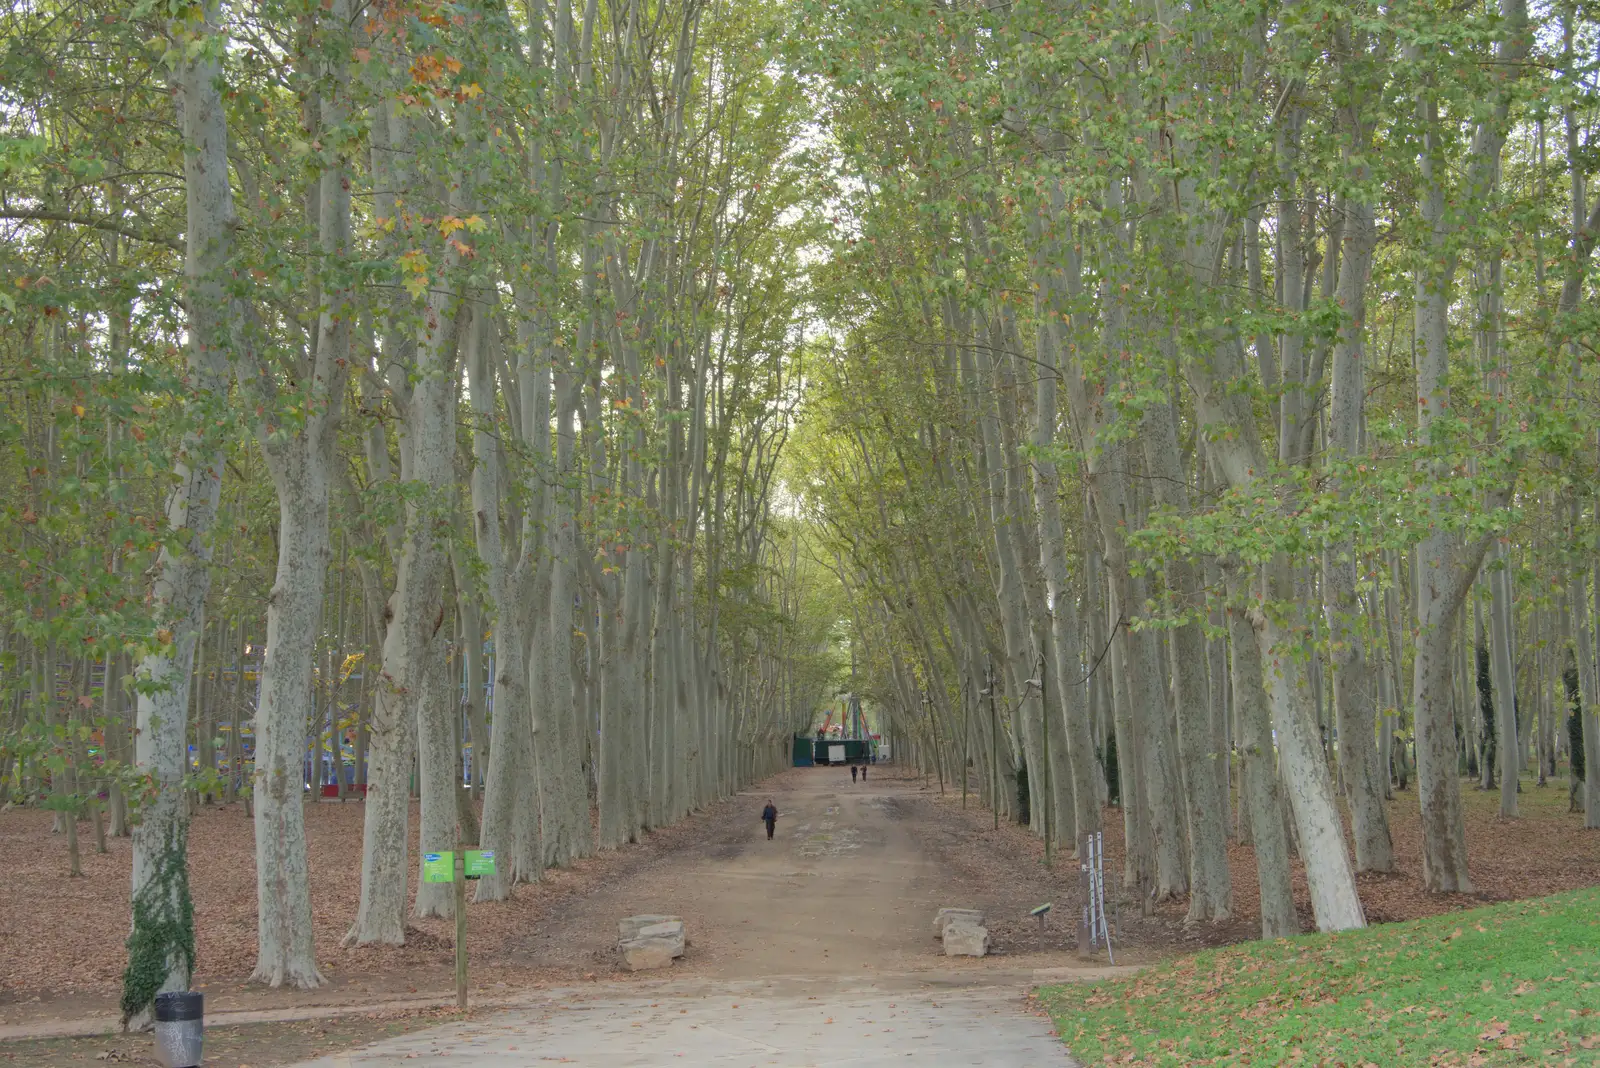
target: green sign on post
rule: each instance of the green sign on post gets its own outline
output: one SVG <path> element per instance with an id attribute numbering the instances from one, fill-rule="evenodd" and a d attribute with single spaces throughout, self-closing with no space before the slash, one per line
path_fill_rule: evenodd
<path id="1" fill-rule="evenodd" d="M 454 852 L 424 853 L 424 883 L 451 883 L 455 881 L 454 863 L 455 857 Z"/>
<path id="2" fill-rule="evenodd" d="M 496 874 L 494 850 L 466 850 L 465 855 L 465 878 L 475 878 Z"/>

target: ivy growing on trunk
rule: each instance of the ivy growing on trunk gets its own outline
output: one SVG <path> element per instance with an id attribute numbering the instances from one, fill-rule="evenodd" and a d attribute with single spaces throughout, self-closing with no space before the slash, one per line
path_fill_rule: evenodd
<path id="1" fill-rule="evenodd" d="M 170 829 L 158 858 L 154 875 L 132 899 L 132 930 L 127 940 L 128 962 L 124 971 L 121 1004 L 124 1024 L 149 1009 L 172 971 L 174 957 L 182 961 L 181 974 L 192 975 L 195 959 L 194 911 L 188 882 L 186 828 L 180 824 Z"/>

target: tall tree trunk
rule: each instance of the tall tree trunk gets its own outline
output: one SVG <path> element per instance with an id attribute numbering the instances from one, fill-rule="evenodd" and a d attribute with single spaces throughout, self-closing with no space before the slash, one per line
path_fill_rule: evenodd
<path id="1" fill-rule="evenodd" d="M 1456 533 L 1436 527 L 1418 546 L 1416 572 L 1416 648 L 1413 676 L 1413 699 L 1417 738 L 1418 790 L 1422 813 L 1424 887 L 1431 892 L 1471 892 L 1473 885 L 1468 872 L 1463 818 L 1455 767 L 1455 727 L 1449 700 L 1451 643 L 1455 621 L 1487 549 L 1488 538 L 1460 546 Z M 1428 252 L 1415 278 L 1417 438 L 1424 447 L 1446 446 L 1438 425 L 1447 418 L 1449 400 L 1449 310 L 1457 261 L 1452 243 L 1456 212 L 1447 211 L 1447 168 L 1439 109 L 1431 84 L 1425 81 L 1417 100 L 1417 119 L 1422 135 L 1419 157 L 1421 216 L 1428 229 Z M 1513 80 L 1520 76 L 1530 44 L 1525 0 L 1501 0 L 1504 33 L 1496 45 L 1496 65 L 1502 84 L 1493 108 L 1475 130 L 1468 160 L 1471 194 L 1485 200 L 1497 182 Z M 1509 487 L 1490 496 L 1489 507 L 1499 507 L 1509 495 Z"/>
<path id="2" fill-rule="evenodd" d="M 1125 888 L 1138 890 L 1142 899 L 1154 882 L 1156 863 L 1145 790 L 1142 733 L 1133 711 L 1132 689 L 1128 682 L 1133 655 L 1118 586 L 1112 583 L 1109 607 L 1112 617 L 1111 657 L 1113 662 L 1114 738 L 1117 754 L 1119 798 L 1123 813 L 1125 849 L 1123 879 Z"/>
<path id="3" fill-rule="evenodd" d="M 1199 620 L 1205 609 L 1198 566 L 1191 560 L 1175 556 L 1166 563 L 1167 586 L 1188 619 L 1169 633 L 1178 743 L 1181 750 L 1191 878 L 1188 922 L 1225 921 L 1231 914 L 1231 881 L 1226 852 L 1228 800 L 1217 765 L 1227 760 L 1213 739 L 1206 677 L 1207 649 Z M 1147 406 L 1142 420 L 1144 452 L 1157 503 L 1181 516 L 1189 512 L 1189 501 L 1171 407 L 1158 402 Z"/>
<path id="4" fill-rule="evenodd" d="M 1209 633 L 1206 640 L 1206 658 L 1211 748 L 1219 790 L 1224 804 L 1223 816 L 1226 838 L 1235 837 L 1232 815 L 1233 793 L 1233 753 L 1236 741 L 1232 728 L 1234 718 L 1231 713 L 1230 670 L 1223 598 L 1212 595 L 1207 612 Z M 1202 581 L 1205 589 L 1218 591 L 1222 586 L 1222 575 L 1214 557 L 1208 557 L 1202 564 Z M 1202 473 L 1210 467 L 1202 461 Z"/>
<path id="5" fill-rule="evenodd" d="M 458 823 L 458 795 L 462 793 L 461 767 L 455 722 L 459 717 L 459 706 L 447 684 L 444 657 L 444 636 L 448 632 L 442 625 L 436 629 L 424 649 L 415 704 L 419 782 L 421 791 L 418 878 L 413 914 L 419 917 L 454 917 L 454 889 L 450 883 L 429 883 L 422 879 L 425 854 L 453 851 L 457 840 L 468 841 Z"/>
<path id="6" fill-rule="evenodd" d="M 1001 620 L 1005 652 L 1005 688 L 1014 703 L 1016 732 L 1027 774 L 1030 798 L 1030 824 L 1038 831 L 1043 807 L 1036 802 L 1043 782 L 1041 717 L 1037 690 L 1026 683 L 1037 667 L 1032 652 L 1023 584 L 1024 576 L 1012 512 L 1014 471 L 1006 455 L 996 395 L 1000 392 L 999 358 L 992 353 L 987 358 L 968 363 L 968 380 L 985 384 L 979 395 L 978 421 L 989 491 L 989 525 L 996 553 L 995 596 Z M 963 347 L 963 361 L 971 361 L 970 349 Z"/>
<path id="7" fill-rule="evenodd" d="M 487 315 L 475 314 L 467 333 L 465 353 L 475 423 L 473 435 L 474 465 L 470 481 L 476 550 L 487 574 L 489 597 L 495 612 L 493 627 L 493 710 L 479 845 L 497 853 L 496 873 L 480 879 L 474 895 L 476 902 L 506 900 L 514 883 L 523 877 L 518 839 L 519 811 L 526 783 L 532 781 L 536 771 L 531 762 L 533 729 L 528 656 L 530 645 L 528 619 L 534 608 L 528 554 L 508 554 L 501 444 L 494 417 L 496 391 L 490 332 L 496 328 Z M 543 856 L 529 875 L 536 879 Z"/>
<path id="8" fill-rule="evenodd" d="M 1491 553 L 1504 565 L 1490 571 L 1489 582 L 1491 595 L 1490 646 L 1495 715 L 1497 723 L 1498 749 L 1501 777 L 1500 816 L 1513 819 L 1519 815 L 1517 796 L 1521 764 L 1520 734 L 1517 722 L 1516 682 L 1512 648 L 1515 631 L 1512 619 L 1512 599 L 1506 555 L 1502 547 L 1497 546 Z"/>
<path id="9" fill-rule="evenodd" d="M 1324 607 L 1329 623 L 1335 709 L 1339 740 L 1339 760 L 1354 831 L 1356 871 L 1394 871 L 1394 856 L 1384 803 L 1386 772 L 1380 768 L 1374 738 L 1376 723 L 1375 688 L 1376 674 L 1361 627 L 1363 614 L 1357 593 L 1357 562 L 1352 544 L 1330 545 L 1324 556 L 1323 580 Z M 1365 292 L 1377 235 L 1371 207 L 1358 197 L 1344 200 L 1343 248 L 1336 296 L 1344 316 L 1334 346 L 1328 433 L 1330 462 L 1353 462 L 1360 453 L 1360 427 L 1365 394 L 1364 368 Z"/>
<path id="10" fill-rule="evenodd" d="M 1042 317 L 1049 326 L 1042 330 L 1038 347 L 1041 365 L 1036 391 L 1034 448 L 1039 451 L 1033 460 L 1035 511 L 1038 518 L 1041 565 L 1047 586 L 1052 636 L 1054 681 L 1045 715 L 1055 717 L 1058 711 L 1065 729 L 1059 732 L 1060 744 L 1070 763 L 1073 853 L 1082 835 L 1101 832 L 1102 825 L 1094 775 L 1094 752 L 1087 692 L 1080 657 L 1083 642 L 1078 611 L 1069 576 L 1057 470 L 1047 451 L 1054 446 L 1057 415 L 1057 383 L 1056 354 L 1059 342 L 1049 316 Z"/>
<path id="11" fill-rule="evenodd" d="M 1450 574 L 1448 562 L 1440 563 L 1440 553 L 1448 553 L 1452 546 L 1440 546 L 1432 536 L 1420 545 L 1418 627 L 1415 638 L 1412 699 L 1416 714 L 1417 778 L 1423 825 L 1423 870 L 1425 887 L 1432 892 L 1468 893 L 1472 890 L 1467 863 L 1457 768 L 1457 746 L 1451 689 L 1453 613 L 1447 582 L 1460 576 Z"/>
<path id="12" fill-rule="evenodd" d="M 1268 665 L 1274 729 L 1284 768 L 1297 835 L 1319 930 L 1326 931 L 1364 927 L 1365 921 L 1345 843 L 1342 823 L 1319 734 L 1306 671 L 1297 659 L 1306 641 L 1304 621 L 1291 608 L 1283 620 L 1276 612 L 1253 611 L 1262 658 Z M 1265 584 L 1269 601 L 1281 605 L 1295 605 L 1287 562 L 1280 558 L 1265 565 Z M 1259 842 L 1264 828 L 1254 827 Z"/>
<path id="13" fill-rule="evenodd" d="M 1341 930 L 1365 925 L 1339 813 L 1311 701 L 1304 657 L 1309 631 L 1287 559 L 1281 554 L 1263 565 L 1262 606 L 1251 610 L 1261 656 L 1269 680 L 1271 711 L 1314 910 L 1320 930 Z M 1220 472 L 1235 489 L 1251 489 L 1270 467 L 1246 399 L 1223 385 L 1243 371 L 1243 351 L 1236 336 L 1219 343 L 1209 367 L 1197 359 L 1185 364 L 1196 393 L 1199 420 L 1212 428 L 1210 450 Z M 1264 829 L 1253 825 L 1257 837 Z"/>
<path id="14" fill-rule="evenodd" d="M 1236 564 L 1227 569 L 1234 601 L 1225 612 L 1232 649 L 1232 690 L 1238 709 L 1240 751 L 1243 764 L 1243 795 L 1241 808 L 1247 812 L 1258 872 L 1262 939 L 1286 937 L 1299 931 L 1290 882 L 1289 845 L 1285 833 L 1271 725 L 1256 634 L 1241 601 L 1248 592 Z"/>
<path id="15" fill-rule="evenodd" d="M 486 680 L 483 653 L 485 626 L 480 606 L 472 589 L 469 574 L 463 564 L 461 551 L 453 544 L 451 555 L 452 572 L 457 592 L 457 610 L 462 660 L 461 684 L 466 692 L 458 697 L 464 707 L 469 730 L 469 741 L 471 773 L 471 801 L 481 804 L 490 743 L 485 704 Z"/>
<path id="16" fill-rule="evenodd" d="M 394 589 L 388 601 L 388 618 L 371 725 L 371 751 L 364 825 L 361 894 L 357 916 L 344 944 L 403 944 L 407 877 L 408 780 L 415 751 L 416 709 L 430 652 L 444 616 L 443 548 L 438 514 L 448 510 L 455 448 L 457 341 L 466 311 L 458 289 L 463 243 L 458 234 L 443 256 L 439 279 L 426 298 L 423 320 L 416 342 L 416 366 L 401 371 L 413 379 L 401 436 L 402 473 L 418 492 L 408 495 Z M 448 210 L 459 217 L 470 213 L 466 175 L 454 174 Z"/>
<path id="17" fill-rule="evenodd" d="M 258 900 L 258 962 L 251 978 L 275 987 L 284 983 L 309 990 L 324 982 L 315 960 L 304 824 L 304 794 L 298 747 L 299 736 L 314 713 L 312 668 L 331 555 L 329 512 L 337 428 L 350 359 L 354 295 L 344 261 L 350 250 L 350 194 L 346 163 L 342 160 L 322 170 L 318 183 L 319 243 L 325 277 L 318 285 L 321 305 L 301 426 L 260 424 L 257 434 L 276 488 L 280 510 L 277 573 L 268 601 L 267 632 L 256 721 L 255 779 L 253 788 Z M 334 88 L 319 95 L 321 128 L 337 129 L 348 112 L 344 50 L 332 44 L 332 57 L 317 64 Z M 319 24 L 325 43 L 349 32 L 350 0 L 333 0 Z M 258 359 L 254 367 L 239 359 L 240 388 L 248 394 L 273 378 L 268 362 Z M 343 775 L 336 708 L 328 722 L 335 774 Z M 333 706 L 334 682 L 323 680 Z M 270 423 L 288 420 L 276 412 Z M 262 396 L 263 412 L 273 399 Z"/>
<path id="18" fill-rule="evenodd" d="M 1583 739 L 1585 774 L 1581 788 L 1586 828 L 1600 827 L 1600 790 L 1596 790 L 1597 778 L 1592 769 L 1600 759 L 1600 728 L 1597 724 L 1596 709 L 1600 707 L 1600 668 L 1596 656 L 1596 635 L 1590 619 L 1584 569 L 1580 566 L 1575 568 L 1569 582 L 1568 598 L 1573 622 L 1571 634 L 1580 690 Z M 1579 516 L 1575 500 L 1572 507 L 1575 523 Z M 1575 796 L 1581 787 L 1575 781 L 1573 788 Z M 1569 753 L 1569 762 L 1575 767 L 1574 754 Z"/>
<path id="19" fill-rule="evenodd" d="M 1416 732 L 1418 792 L 1422 815 L 1424 887 L 1433 892 L 1471 893 L 1457 771 L 1457 741 L 1451 696 L 1452 646 L 1457 615 L 1471 585 L 1481 548 L 1468 571 L 1465 560 L 1458 560 L 1457 535 L 1437 527 L 1417 547 L 1417 608 L 1412 693 Z M 1419 274 L 1416 286 L 1418 437 L 1425 444 L 1432 443 L 1432 424 L 1444 415 L 1448 402 L 1448 325 L 1449 271 L 1439 267 L 1434 274 Z M 1424 215 L 1434 229 L 1434 245 L 1442 248 L 1445 238 L 1443 179 L 1432 178 L 1438 119 L 1433 104 L 1421 106 L 1430 132 L 1424 158 Z"/>
<path id="20" fill-rule="evenodd" d="M 228 172 L 226 119 L 221 98 L 221 3 L 210 0 L 193 17 L 170 24 L 179 55 L 173 81 L 184 150 L 186 221 L 185 289 L 188 309 L 186 363 L 190 379 L 183 410 L 191 426 L 175 464 L 175 484 L 165 505 L 169 537 L 159 553 L 151 599 L 163 647 L 144 656 L 135 670 L 141 682 L 136 711 L 135 764 L 151 778 L 154 789 L 133 832 L 132 891 L 133 920 L 121 1004 L 125 1025 L 143 1025 L 159 992 L 187 989 L 195 960 L 187 864 L 188 811 L 182 791 L 186 762 L 186 729 L 195 644 L 203 629 L 211 552 L 210 534 L 219 504 L 224 456 L 213 409 L 222 403 L 237 311 L 225 288 L 234 222 Z"/>
<path id="21" fill-rule="evenodd" d="M 304 822 L 304 796 L 301 743 L 312 690 L 312 649 L 331 549 L 328 534 L 332 427 L 316 436 L 328 441 L 291 441 L 272 466 L 280 503 L 277 575 L 267 604 L 267 633 L 256 722 L 252 792 L 256 849 L 258 913 L 258 961 L 251 980 L 277 986 L 285 983 L 308 990 L 323 982 L 315 961 Z"/>

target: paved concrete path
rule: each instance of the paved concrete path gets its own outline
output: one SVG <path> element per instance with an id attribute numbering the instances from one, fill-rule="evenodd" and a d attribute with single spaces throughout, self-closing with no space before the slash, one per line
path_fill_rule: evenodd
<path id="1" fill-rule="evenodd" d="M 550 1003 L 496 1013 L 481 1020 L 447 1025 L 311 1062 L 300 1068 L 388 1068 L 420 1061 L 428 1065 L 505 1067 L 562 1064 L 583 1068 L 646 1068 L 707 1065 L 722 1068 L 880 1068 L 891 1065 L 948 1068 L 1076 1068 L 1045 1017 L 1033 1014 L 1020 989 L 1012 987 L 976 987 L 933 991 L 725 992 L 700 996 L 606 997 Z"/>

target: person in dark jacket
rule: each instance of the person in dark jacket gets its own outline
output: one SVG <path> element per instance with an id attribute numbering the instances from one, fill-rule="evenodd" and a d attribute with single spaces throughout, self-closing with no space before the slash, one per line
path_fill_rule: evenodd
<path id="1" fill-rule="evenodd" d="M 852 765 L 851 768 L 852 781 L 854 784 L 857 780 L 858 774 L 858 768 L 856 765 Z"/>
<path id="2" fill-rule="evenodd" d="M 762 812 L 762 819 L 766 825 L 767 837 L 769 841 L 774 838 L 775 823 L 778 816 L 778 811 L 770 798 Z"/>

